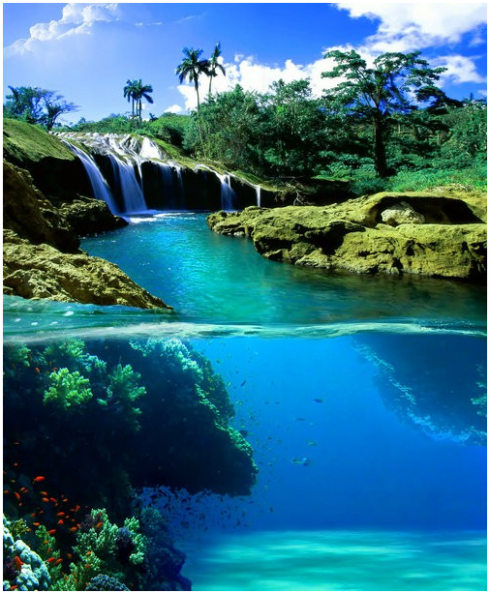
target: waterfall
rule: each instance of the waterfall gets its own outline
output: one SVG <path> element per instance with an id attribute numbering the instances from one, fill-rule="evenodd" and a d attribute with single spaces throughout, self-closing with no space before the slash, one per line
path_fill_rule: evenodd
<path id="1" fill-rule="evenodd" d="M 144 137 L 141 146 L 139 153 L 139 156 L 144 159 L 151 160 L 157 159 L 158 160 L 162 160 L 162 155 L 161 155 L 159 147 L 154 143 L 147 137 Z"/>
<path id="2" fill-rule="evenodd" d="M 221 210 L 234 210 L 234 205 L 235 193 L 231 186 L 230 175 L 228 174 L 221 175 L 216 173 L 221 183 Z"/>
<path id="3" fill-rule="evenodd" d="M 255 186 L 256 190 L 256 205 L 259 207 L 261 207 L 261 187 L 262 186 L 259 185 Z"/>
<path id="4" fill-rule="evenodd" d="M 101 173 L 92 157 L 74 145 L 64 139 L 63 141 L 76 156 L 78 156 L 84 166 L 92 186 L 93 191 L 96 198 L 105 201 L 109 208 L 112 214 L 118 214 L 118 210 L 109 186 L 107 182 Z"/>
<path id="5" fill-rule="evenodd" d="M 185 209 L 186 203 L 185 197 L 185 193 L 183 181 L 181 167 L 175 165 L 176 175 L 177 173 L 178 183 L 179 193 L 178 200 L 180 207 L 180 209 Z"/>
<path id="6" fill-rule="evenodd" d="M 133 164 L 126 162 L 114 155 L 109 155 L 113 164 L 116 175 L 117 182 L 120 188 L 124 204 L 124 213 L 140 213 L 148 210 L 141 186 L 138 182 L 135 172 Z"/>

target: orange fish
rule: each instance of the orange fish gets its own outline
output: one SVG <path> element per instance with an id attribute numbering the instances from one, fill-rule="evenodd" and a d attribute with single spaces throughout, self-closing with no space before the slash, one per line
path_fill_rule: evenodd
<path id="1" fill-rule="evenodd" d="M 54 503 L 57 504 L 57 500 L 55 498 L 51 497 L 50 496 L 49 500 Z"/>
<path id="2" fill-rule="evenodd" d="M 19 556 L 15 556 L 14 558 L 14 562 L 17 570 L 20 571 L 22 566 L 24 563 L 20 558 Z"/>
<path id="3" fill-rule="evenodd" d="M 61 563 L 62 562 L 62 558 L 60 558 L 56 560 L 55 565 L 57 565 Z"/>
<path id="4" fill-rule="evenodd" d="M 54 562 L 55 560 L 55 558 L 53 557 L 49 557 L 51 558 L 47 559 L 47 562 L 50 563 Z"/>
<path id="5" fill-rule="evenodd" d="M 77 527 L 73 527 L 68 530 L 73 533 L 77 531 Z"/>
<path id="6" fill-rule="evenodd" d="M 38 476 L 33 479 L 33 483 L 37 483 L 42 481 L 46 479 L 44 476 Z"/>
<path id="7" fill-rule="evenodd" d="M 15 492 L 14 493 L 14 494 L 18 501 L 22 500 L 21 499 L 21 497 L 19 493 Z"/>
<path id="8" fill-rule="evenodd" d="M 13 591 L 17 589 L 18 589 L 18 585 L 12 585 L 9 590 Z"/>
<path id="9" fill-rule="evenodd" d="M 3 492 L 4 494 L 8 494 L 11 492 L 8 490 L 4 490 Z"/>
<path id="10" fill-rule="evenodd" d="M 57 515 L 57 516 L 61 517 L 65 516 L 65 513 L 61 511 L 62 512 L 58 512 Z"/>
<path id="11" fill-rule="evenodd" d="M 62 519 L 61 518 L 58 522 L 58 525 L 63 525 L 64 523 Z"/>
<path id="12" fill-rule="evenodd" d="M 41 525 L 39 522 L 35 522 L 32 524 L 36 527 L 37 527 Z"/>
<path id="13" fill-rule="evenodd" d="M 62 501 L 63 502 L 65 503 L 69 501 L 68 500 L 67 498 L 63 498 Z"/>
<path id="14" fill-rule="evenodd" d="M 41 371 L 39 367 L 35 367 L 35 372 L 37 373 L 41 373 Z"/>
<path id="15" fill-rule="evenodd" d="M 53 535 L 56 533 L 56 529 L 52 529 L 48 531 L 48 534 Z"/>
<path id="16" fill-rule="evenodd" d="M 101 526 L 102 528 L 103 522 L 99 522 L 95 525 L 95 529 L 99 529 Z"/>
<path id="17" fill-rule="evenodd" d="M 47 502 L 45 503 L 49 503 L 49 499 L 45 497 L 41 499 L 43 500 L 41 501 Z"/>

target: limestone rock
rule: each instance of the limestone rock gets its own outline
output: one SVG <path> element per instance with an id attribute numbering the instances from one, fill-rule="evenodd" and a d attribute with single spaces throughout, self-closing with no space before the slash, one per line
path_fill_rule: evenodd
<path id="1" fill-rule="evenodd" d="M 398 226 L 400 224 L 421 224 L 425 222 L 425 219 L 423 215 L 416 212 L 410 205 L 403 201 L 398 204 L 395 204 L 381 212 L 381 218 L 384 223 L 394 226 Z"/>
<path id="2" fill-rule="evenodd" d="M 391 194 L 383 193 L 322 207 L 310 206 L 269 209 L 249 208 L 240 213 L 217 212 L 208 217 L 208 226 L 217 233 L 251 237 L 257 251 L 267 258 L 301 265 L 363 273 L 417 274 L 437 277 L 466 279 L 483 283 L 486 276 L 486 199 L 484 195 L 465 198 L 464 194 L 449 197 L 433 194 Z M 425 224 L 400 224 L 403 218 L 424 219 Z M 396 212 L 395 219 L 383 215 L 386 211 Z M 386 225 L 386 220 L 395 221 L 398 226 Z"/>
<path id="3" fill-rule="evenodd" d="M 90 256 L 82 252 L 72 254 L 64 253 L 47 244 L 34 245 L 19 237 L 13 231 L 4 231 L 3 263 L 4 269 L 4 293 L 25 298 L 43 298 L 66 302 L 92 303 L 98 305 L 120 305 L 134 307 L 171 309 L 162 300 L 152 295 L 135 283 L 115 265 L 100 258 Z"/>

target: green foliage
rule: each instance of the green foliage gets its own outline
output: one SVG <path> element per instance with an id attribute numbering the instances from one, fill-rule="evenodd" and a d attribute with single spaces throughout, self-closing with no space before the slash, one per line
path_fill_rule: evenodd
<path id="1" fill-rule="evenodd" d="M 181 84 L 187 79 L 194 84 L 197 97 L 197 102 L 198 112 L 200 107 L 199 86 L 199 79 L 202 74 L 207 74 L 208 61 L 200 58 L 204 50 L 201 49 L 189 48 L 185 47 L 182 51 L 184 55 L 182 62 L 177 67 L 175 72 L 178 77 Z"/>
<path id="2" fill-rule="evenodd" d="M 43 401 L 45 405 L 52 405 L 66 412 L 72 412 L 79 408 L 89 401 L 93 395 L 89 385 L 89 379 L 84 377 L 77 371 L 71 372 L 66 368 L 62 368 L 57 371 L 52 372 L 49 376 L 50 387 L 44 393 Z"/>
<path id="3" fill-rule="evenodd" d="M 142 80 L 138 80 L 128 80 L 123 90 L 124 96 L 126 98 L 132 103 L 132 118 L 138 117 L 141 121 L 142 105 L 142 98 L 152 104 L 153 100 L 150 95 L 153 91 L 152 85 L 143 85 Z"/>
<path id="4" fill-rule="evenodd" d="M 4 118 L 18 119 L 31 124 L 40 124 L 46 126 L 48 131 L 54 127 L 58 119 L 62 114 L 75 111 L 79 108 L 72 103 L 68 103 L 61 94 L 57 94 L 57 92 L 39 88 L 40 87 L 16 87 L 8 86 L 12 94 L 6 96 L 7 102 L 4 104 L 3 113 Z"/>
<path id="5" fill-rule="evenodd" d="M 87 352 L 85 343 L 79 339 L 71 339 L 63 342 L 54 342 L 46 347 L 43 353 L 46 364 L 50 367 L 55 363 L 59 367 L 66 367 L 73 371 L 75 370 L 80 372 L 94 380 L 99 380 L 106 374 L 106 362 L 95 356 L 91 355 Z"/>
<path id="6" fill-rule="evenodd" d="M 108 385 L 105 398 L 100 398 L 96 401 L 103 407 L 110 406 L 117 409 L 124 416 L 124 420 L 128 422 L 135 431 L 140 428 L 137 418 L 141 414 L 141 410 L 133 405 L 136 400 L 146 393 L 146 388 L 138 385 L 141 375 L 133 370 L 130 364 L 123 366 L 118 364 L 110 375 L 108 375 Z"/>

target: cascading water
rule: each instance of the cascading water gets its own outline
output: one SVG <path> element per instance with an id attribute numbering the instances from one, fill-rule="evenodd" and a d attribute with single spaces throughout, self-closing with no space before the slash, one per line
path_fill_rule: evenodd
<path id="1" fill-rule="evenodd" d="M 101 173 L 92 157 L 74 145 L 65 140 L 64 141 L 65 143 L 76 156 L 78 156 L 84 166 L 91 183 L 94 194 L 96 198 L 105 201 L 109 208 L 112 214 L 119 214 L 118 210 L 109 186 L 107 182 Z"/>
<path id="2" fill-rule="evenodd" d="M 124 204 L 124 213 L 140 213 L 148 210 L 141 186 L 138 182 L 133 165 L 113 155 L 111 158 L 113 165 L 117 174 Z"/>
<path id="3" fill-rule="evenodd" d="M 256 186 L 256 205 L 259 207 L 261 207 L 261 186 L 259 185 Z"/>
<path id="4" fill-rule="evenodd" d="M 221 183 L 221 210 L 234 210 L 234 201 L 236 197 L 234 190 L 231 186 L 230 175 L 228 174 L 221 175 L 216 173 Z"/>

